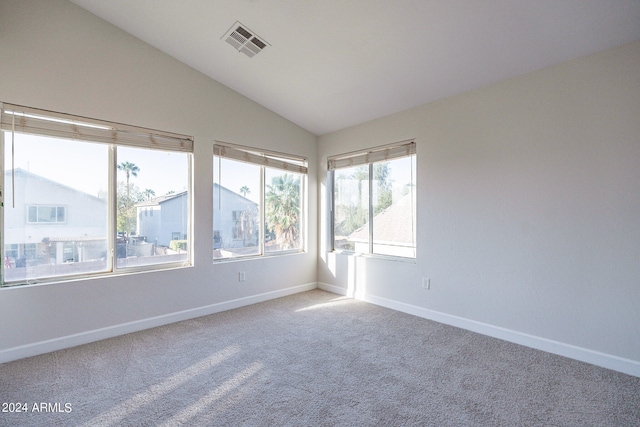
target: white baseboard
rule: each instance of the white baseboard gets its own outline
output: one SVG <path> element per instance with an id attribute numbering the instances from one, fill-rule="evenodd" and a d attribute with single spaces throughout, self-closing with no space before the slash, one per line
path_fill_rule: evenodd
<path id="1" fill-rule="evenodd" d="M 631 375 L 640 377 L 640 362 L 544 338 L 480 322 L 381 297 L 369 294 L 364 294 L 350 295 L 349 289 L 324 283 L 318 283 L 318 288 L 330 292 L 351 297 L 383 307 L 392 309 L 435 321 L 511 342 L 584 362 Z"/>
<path id="2" fill-rule="evenodd" d="M 318 288 L 316 282 L 278 290 L 222 302 L 154 317 L 70 335 L 7 349 L 0 351 L 0 363 L 7 362 L 72 347 L 147 329 L 233 309 Z"/>
<path id="3" fill-rule="evenodd" d="M 332 285 L 325 283 L 319 282 L 317 286 L 318 288 L 322 290 L 340 295 L 345 296 L 354 297 L 353 292 L 349 292 L 349 290 L 345 288 L 338 286 Z"/>

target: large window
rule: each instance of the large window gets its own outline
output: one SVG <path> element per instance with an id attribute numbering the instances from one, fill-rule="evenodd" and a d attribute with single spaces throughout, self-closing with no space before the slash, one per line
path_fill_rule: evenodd
<path id="1" fill-rule="evenodd" d="M 330 181 L 333 187 L 331 204 L 332 208 L 332 240 L 333 250 L 349 252 L 411 258 L 416 256 L 415 232 L 416 222 L 416 191 L 415 184 L 416 170 L 415 143 L 410 141 L 377 148 L 365 151 L 330 157 L 328 163 Z"/>
<path id="2" fill-rule="evenodd" d="M 269 153 L 260 150 L 228 145 L 216 144 L 214 148 L 214 175 L 213 256 L 214 260 L 229 259 L 248 256 L 269 255 L 301 251 L 303 247 L 303 205 L 307 170 L 306 159 L 288 155 Z"/>
<path id="3" fill-rule="evenodd" d="M 1 216 L 2 230 L 3 265 L 2 286 L 40 282 L 54 279 L 190 264 L 190 170 L 193 140 L 189 137 L 12 105 L 4 103 L 1 118 L 3 153 L 2 193 L 4 205 Z"/>

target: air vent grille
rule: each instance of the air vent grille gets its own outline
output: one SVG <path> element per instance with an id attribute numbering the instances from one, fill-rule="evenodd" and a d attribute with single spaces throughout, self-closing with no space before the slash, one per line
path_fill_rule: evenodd
<path id="1" fill-rule="evenodd" d="M 246 38 L 246 39 L 250 38 L 252 34 L 248 31 L 243 28 L 243 27 L 239 25 L 234 32 L 236 32 L 240 34 Z"/>
<path id="2" fill-rule="evenodd" d="M 241 52 L 250 57 L 253 57 L 262 51 L 262 50 L 269 45 L 252 31 L 238 21 L 237 21 L 222 38 L 224 40 L 240 52 Z"/>

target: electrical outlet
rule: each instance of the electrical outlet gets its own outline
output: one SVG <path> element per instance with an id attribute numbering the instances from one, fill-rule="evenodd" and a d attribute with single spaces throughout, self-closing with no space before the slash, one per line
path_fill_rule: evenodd
<path id="1" fill-rule="evenodd" d="M 243 271 L 239 272 L 238 277 L 239 282 L 244 282 L 245 280 L 245 273 L 246 272 Z"/>
<path id="2" fill-rule="evenodd" d="M 430 290 L 430 278 L 422 278 L 422 285 L 421 287 L 426 290 Z"/>

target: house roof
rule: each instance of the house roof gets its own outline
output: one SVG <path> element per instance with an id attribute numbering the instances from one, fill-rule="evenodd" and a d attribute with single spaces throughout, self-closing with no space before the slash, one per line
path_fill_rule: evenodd
<path id="1" fill-rule="evenodd" d="M 413 212 L 412 205 L 415 205 L 415 194 L 408 193 L 387 208 L 373 217 L 375 243 L 413 243 L 415 240 L 415 226 L 413 220 Z M 357 242 L 361 241 L 366 242 L 369 238 L 369 221 L 360 228 L 356 230 L 349 236 L 348 240 Z"/>
<path id="2" fill-rule="evenodd" d="M 105 199 L 96 196 L 78 189 L 66 185 L 18 167 L 14 169 L 14 176 L 29 178 L 40 181 L 43 181 L 60 188 L 65 190 L 74 192 L 79 193 L 86 197 L 105 202 Z M 12 171 L 10 170 L 5 170 L 5 197 L 11 187 Z"/>
<path id="3" fill-rule="evenodd" d="M 214 183 L 214 200 L 216 197 L 216 193 L 221 190 L 226 192 L 248 203 L 250 203 L 254 205 L 257 205 L 257 203 L 245 197 L 244 196 L 229 189 L 216 183 Z"/>
<path id="4" fill-rule="evenodd" d="M 135 205 L 137 207 L 142 207 L 157 206 L 170 200 L 183 196 L 188 193 L 185 190 L 184 192 L 168 195 L 157 197 L 149 200 L 143 201 Z M 216 183 L 214 183 L 214 195 L 219 190 L 224 191 L 228 193 L 249 203 L 256 205 L 255 202 L 237 193 L 232 191 L 227 188 Z"/>
<path id="5" fill-rule="evenodd" d="M 187 191 L 183 191 L 183 192 L 172 194 L 161 196 L 141 202 L 135 205 L 137 207 L 141 207 L 156 206 L 176 198 L 181 197 L 187 194 Z"/>

